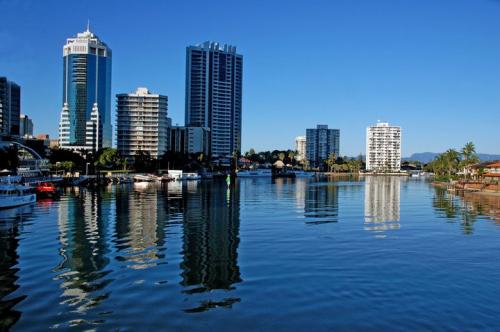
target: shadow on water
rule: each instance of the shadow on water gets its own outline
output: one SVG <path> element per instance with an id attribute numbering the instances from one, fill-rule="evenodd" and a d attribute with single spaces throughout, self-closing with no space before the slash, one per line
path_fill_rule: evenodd
<path id="1" fill-rule="evenodd" d="M 22 207 L 0 210 L 0 308 L 0 331 L 7 331 L 21 318 L 21 312 L 14 309 L 14 307 L 28 296 L 25 295 L 11 296 L 19 287 L 17 282 L 19 278 L 18 273 L 20 268 L 17 268 L 19 261 L 18 249 L 19 245 L 20 229 L 33 209 L 32 205 Z"/>
<path id="2" fill-rule="evenodd" d="M 471 193 L 467 193 L 460 195 L 455 195 L 448 192 L 445 188 L 435 187 L 432 201 L 432 205 L 439 217 L 447 219 L 451 221 L 459 221 L 463 230 L 464 234 L 474 234 L 474 225 L 480 217 L 487 217 L 494 220 L 498 224 L 500 224 L 500 197 Z"/>

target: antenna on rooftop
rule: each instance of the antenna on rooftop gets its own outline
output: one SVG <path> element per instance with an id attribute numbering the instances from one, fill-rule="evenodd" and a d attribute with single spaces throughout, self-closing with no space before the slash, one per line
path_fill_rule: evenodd
<path id="1" fill-rule="evenodd" d="M 89 32 L 90 32 L 90 19 L 88 19 L 87 26 L 87 27 L 86 31 Z"/>

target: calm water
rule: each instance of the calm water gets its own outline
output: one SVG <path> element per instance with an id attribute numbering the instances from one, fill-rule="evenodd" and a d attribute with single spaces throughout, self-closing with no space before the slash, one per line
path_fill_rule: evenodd
<path id="1" fill-rule="evenodd" d="M 250 179 L 240 180 L 228 189 L 224 181 L 152 186 L 112 186 L 102 190 L 69 190 L 57 201 L 38 202 L 34 207 L 0 211 L 0 329 L 45 331 L 51 329 L 212 331 L 225 330 L 306 330 L 310 331 L 333 330 L 500 330 L 500 197 L 452 197 L 422 181 L 382 177 L 356 181 L 319 182 L 298 179 L 260 180 Z"/>

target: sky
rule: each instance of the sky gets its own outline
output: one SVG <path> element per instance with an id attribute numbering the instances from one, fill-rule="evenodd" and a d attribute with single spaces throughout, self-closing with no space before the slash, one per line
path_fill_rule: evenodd
<path id="1" fill-rule="evenodd" d="M 35 133 L 48 133 L 56 139 L 62 100 L 62 48 L 66 40 L 85 30 L 89 18 L 91 28 L 113 51 L 112 86 L 112 113 L 115 113 L 115 94 L 133 92 L 140 86 L 169 97 L 169 115 L 175 124 L 184 125 L 185 100 L 185 47 L 208 40 L 235 45 L 244 58 L 242 152 L 254 147 L 257 151 L 294 148 L 294 138 L 321 123 L 341 130 L 340 155 L 355 156 L 365 151 L 366 127 L 380 120 L 402 126 L 402 155 L 407 156 L 417 152 L 441 152 L 449 148 L 461 148 L 467 141 L 473 141 L 478 152 L 500 154 L 500 0 L 333 0 L 163 1 L 104 1 L 0 0 L 0 74 L 22 86 L 22 111 L 34 120 Z"/>

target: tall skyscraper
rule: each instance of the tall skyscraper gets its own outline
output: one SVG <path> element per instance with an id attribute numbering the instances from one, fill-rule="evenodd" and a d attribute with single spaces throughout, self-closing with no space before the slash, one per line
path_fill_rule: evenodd
<path id="1" fill-rule="evenodd" d="M 167 114 L 168 110 L 168 97 L 162 95 L 150 93 L 147 88 L 138 88 L 135 93 L 117 95 L 117 149 L 121 156 L 133 161 L 135 155 L 140 151 L 148 152 L 152 158 L 157 158 L 164 154 L 167 150 L 168 128 Z"/>
<path id="2" fill-rule="evenodd" d="M 21 106 L 20 93 L 20 86 L 4 77 L 0 77 L 0 135 L 17 136 L 20 134 L 20 110 Z"/>
<path id="3" fill-rule="evenodd" d="M 338 157 L 340 152 L 339 148 L 340 140 L 340 129 L 328 129 L 328 125 L 317 125 L 317 128 L 313 129 L 306 129 L 306 155 L 311 167 L 321 167 L 324 160 L 328 158 L 331 153 L 335 153 Z"/>
<path id="4" fill-rule="evenodd" d="M 295 140 L 295 148 L 297 152 L 296 160 L 301 161 L 305 160 L 306 158 L 306 136 L 297 136 Z"/>
<path id="5" fill-rule="evenodd" d="M 186 127 L 204 127 L 210 129 L 210 153 L 211 157 L 231 156 L 234 151 L 241 152 L 242 91 L 243 56 L 236 53 L 236 47 L 212 42 L 206 42 L 201 45 L 187 46 L 186 67 L 186 102 L 185 123 Z"/>
<path id="6" fill-rule="evenodd" d="M 401 164 L 401 128 L 398 126 L 390 126 L 389 123 L 382 123 L 380 122 L 375 125 L 367 128 L 366 137 L 366 171 L 385 172 L 399 172 Z"/>
<path id="7" fill-rule="evenodd" d="M 60 121 L 59 130 L 60 147 L 70 149 L 97 150 L 104 147 L 110 147 L 112 142 L 111 107 L 111 66 L 112 54 L 111 49 L 94 34 L 87 25 L 87 30 L 82 33 L 78 33 L 76 38 L 68 38 L 63 48 L 63 104 Z"/>

